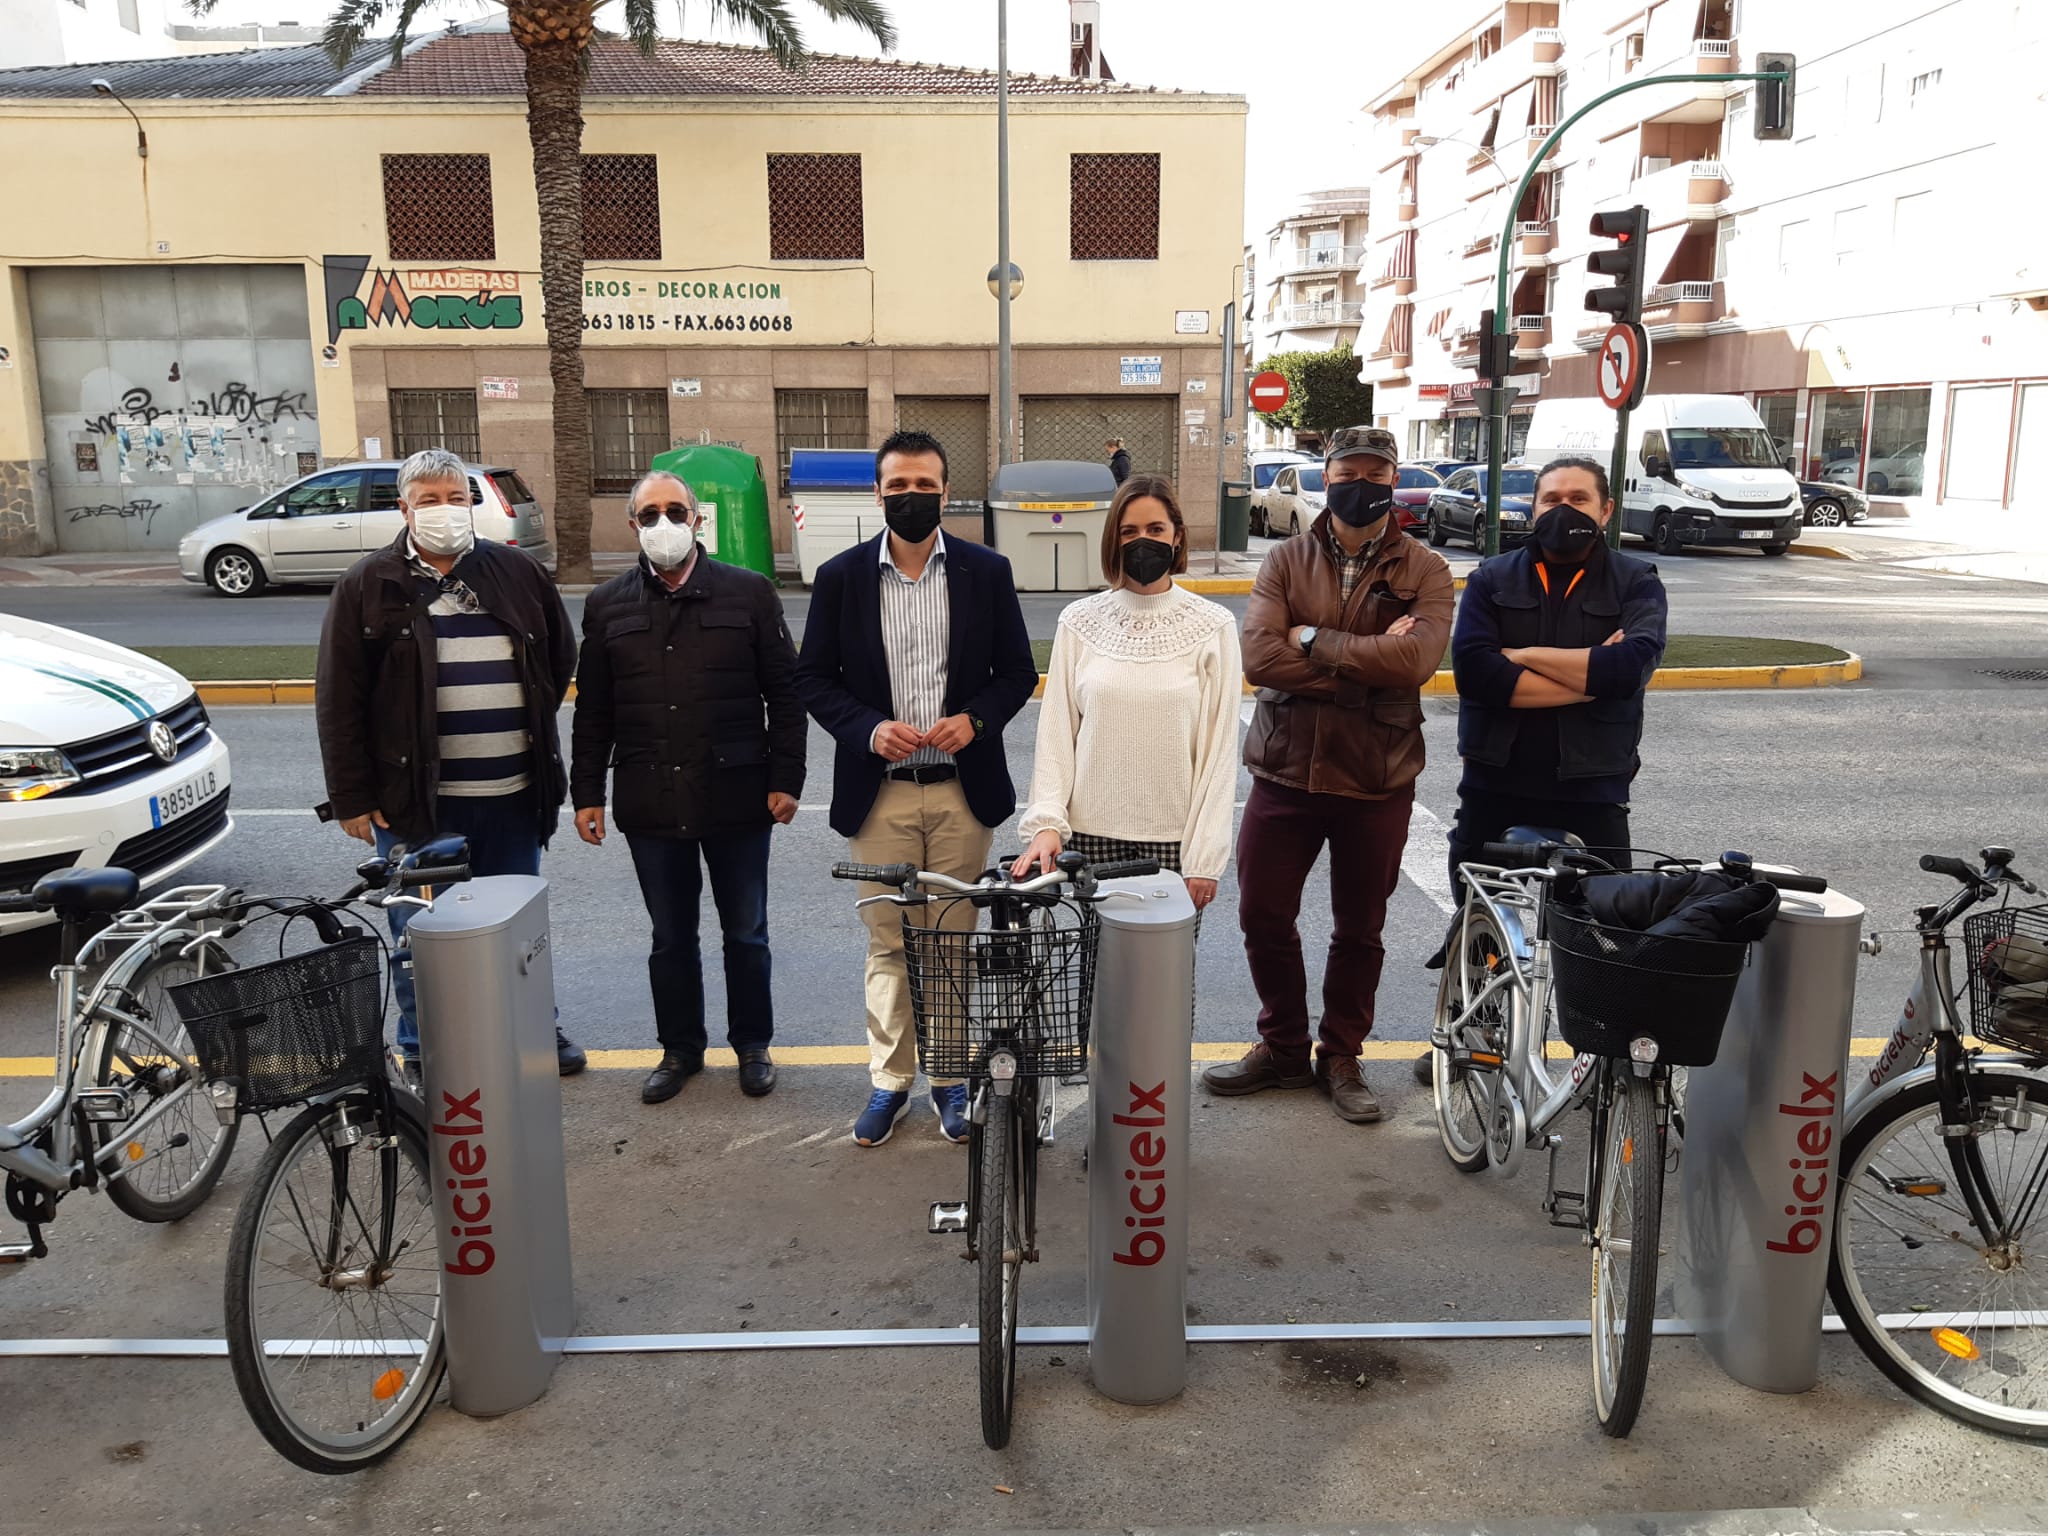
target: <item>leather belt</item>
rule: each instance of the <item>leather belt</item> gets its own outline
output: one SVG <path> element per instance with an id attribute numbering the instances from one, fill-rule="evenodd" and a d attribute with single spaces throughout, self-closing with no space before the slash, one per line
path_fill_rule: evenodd
<path id="1" fill-rule="evenodd" d="M 949 782 L 957 778 L 957 767 L 951 764 L 934 764 L 892 769 L 886 775 L 890 780 L 926 785 Z"/>

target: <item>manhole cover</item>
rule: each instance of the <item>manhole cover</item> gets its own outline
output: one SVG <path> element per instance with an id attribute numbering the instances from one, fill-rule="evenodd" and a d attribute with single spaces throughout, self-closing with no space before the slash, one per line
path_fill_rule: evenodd
<path id="1" fill-rule="evenodd" d="M 2048 668 L 1994 668 L 1992 669 L 1979 669 L 1978 674 L 2005 681 L 2024 682 L 2048 682 Z"/>

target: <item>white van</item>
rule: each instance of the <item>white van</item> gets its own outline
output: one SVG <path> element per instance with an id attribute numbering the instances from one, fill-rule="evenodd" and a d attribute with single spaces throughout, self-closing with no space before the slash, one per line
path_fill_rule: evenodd
<path id="1" fill-rule="evenodd" d="M 1694 545 L 1755 545 L 1768 555 L 1783 555 L 1802 530 L 1803 512 L 1798 484 L 1778 458 L 1771 437 L 1749 402 L 1735 395 L 1650 395 L 1631 416 L 1623 483 L 1616 488 L 1625 532 L 1647 540 L 1663 553 L 1675 555 Z M 1597 399 L 1544 400 L 1536 405 L 1522 460 L 1537 467 L 1555 457 L 1578 454 L 1610 464 L 1616 416 Z"/>

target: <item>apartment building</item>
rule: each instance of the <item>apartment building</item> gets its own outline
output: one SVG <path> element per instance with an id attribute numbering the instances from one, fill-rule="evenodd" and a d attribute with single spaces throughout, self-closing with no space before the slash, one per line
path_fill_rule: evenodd
<path id="1" fill-rule="evenodd" d="M 1650 211 L 1644 322 L 1652 343 L 1652 391 L 1738 393 L 1751 399 L 1801 474 L 1865 487 L 1883 512 L 1925 500 L 1987 511 L 2048 500 L 2048 328 L 2048 275 L 2035 200 L 2018 196 L 2043 124 L 2041 84 L 2048 8 L 2004 0 L 1565 0 L 1494 6 L 1372 99 L 1375 229 L 1361 345 L 1378 410 L 1415 456 L 1476 458 L 1485 451 L 1473 395 L 1480 312 L 1494 304 L 1501 239 L 1508 240 L 1517 401 L 1509 448 L 1518 450 L 1535 399 L 1593 394 L 1592 353 L 1605 320 L 1583 307 L 1591 214 L 1640 202 Z M 1716 78 L 1752 68 L 1758 49 L 1799 57 L 1794 140 L 1754 142 L 1750 83 Z M 1699 83 L 1649 85 L 1603 105 L 1569 130 L 1509 214 L 1513 188 L 1568 115 L 1613 86 L 1670 73 L 1711 77 Z"/>
<path id="2" fill-rule="evenodd" d="M 1363 312 L 1364 288 L 1363 275 L 1368 239 L 1369 191 L 1362 186 L 1305 193 L 1292 212 L 1268 229 L 1263 244 L 1255 248 L 1257 284 L 1252 296 L 1250 336 L 1255 364 L 1280 351 L 1323 351 L 1355 343 Z"/>
<path id="3" fill-rule="evenodd" d="M 593 46 L 584 106 L 586 280 L 581 298 L 595 471 L 589 485 L 556 483 L 538 229 L 519 52 L 500 24 L 425 37 L 397 65 L 378 47 L 339 70 L 316 48 L 0 72 L 0 206 L 36 213 L 0 222 L 0 554 L 173 548 L 193 524 L 325 465 L 441 444 L 517 469 L 549 507 L 591 504 L 598 548 L 629 545 L 620 499 L 654 454 L 683 443 L 724 442 L 755 454 L 769 480 L 778 546 L 790 544 L 789 456 L 796 447 L 871 447 L 897 426 L 931 429 L 949 448 L 960 535 L 974 537 L 997 443 L 995 85 L 992 73 L 924 64 L 821 56 L 793 75 L 759 49 L 665 42 L 651 58 L 614 39 Z M 1022 77 L 1011 82 L 1012 253 L 1025 282 L 1012 307 L 1019 434 L 1011 458 L 1102 458 L 1107 436 L 1125 438 L 1137 467 L 1175 476 L 1197 539 L 1214 527 L 1223 308 L 1237 296 L 1244 160 L 1245 99 L 1066 77 Z M 122 101 L 94 95 L 95 76 L 107 77 Z"/>
<path id="4" fill-rule="evenodd" d="M 4 0 L 5 26 L 0 28 L 0 68 L 141 59 L 249 48 L 316 44 L 325 27 L 288 22 L 223 26 L 195 22 L 186 0 Z M 315 5 L 308 12 L 325 16 Z"/>

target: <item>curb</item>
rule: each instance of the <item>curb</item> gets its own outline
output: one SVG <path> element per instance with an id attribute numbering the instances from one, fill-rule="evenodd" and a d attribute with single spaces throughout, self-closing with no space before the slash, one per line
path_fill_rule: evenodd
<path id="1" fill-rule="evenodd" d="M 1839 662 L 1762 666 L 1697 667 L 1660 669 L 1651 677 L 1651 691 L 1792 689 L 1828 686 L 1860 680 L 1863 674 L 1862 658 L 1851 653 Z M 315 700 L 314 683 L 309 680 L 227 680 L 197 684 L 198 696 L 206 706 L 267 705 L 311 705 Z M 1436 672 L 1419 690 L 1425 696 L 1448 697 L 1457 694 L 1453 674 L 1447 669 Z M 1042 695 L 1046 676 L 1041 673 L 1034 697 Z M 564 702 L 576 697 L 573 683 Z M 1246 696 L 1253 692 L 1251 684 L 1245 684 Z"/>
<path id="2" fill-rule="evenodd" d="M 1855 562 L 1859 557 L 1846 550 L 1830 545 L 1795 541 L 1788 548 L 1789 554 Z"/>

